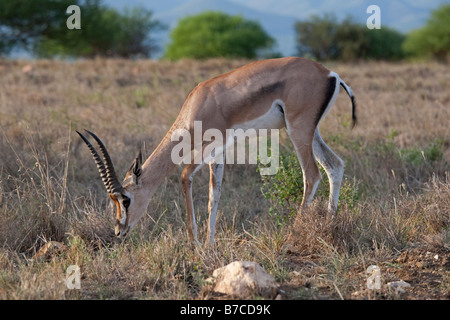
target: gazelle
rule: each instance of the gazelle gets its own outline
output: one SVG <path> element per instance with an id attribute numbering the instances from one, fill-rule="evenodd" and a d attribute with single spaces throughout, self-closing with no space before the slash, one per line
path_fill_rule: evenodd
<path id="1" fill-rule="evenodd" d="M 92 153 L 109 196 L 114 201 L 116 208 L 115 235 L 125 237 L 144 214 L 155 191 L 176 164 L 171 161 L 171 152 L 176 143 L 171 137 L 176 130 L 181 129 L 193 132 L 193 121 L 202 121 L 202 130 L 214 128 L 224 133 L 230 128 L 278 129 L 285 127 L 294 147 L 303 171 L 304 192 L 301 207 L 309 207 L 321 177 L 316 160 L 323 166 L 329 178 L 330 190 L 328 209 L 332 212 L 336 212 L 345 163 L 325 143 L 319 134 L 318 125 L 335 101 L 341 85 L 351 99 L 353 126 L 356 122 L 355 101 L 351 88 L 334 72 L 330 71 L 320 64 L 303 58 L 289 57 L 254 62 L 201 83 L 193 89 L 184 103 L 178 116 L 168 132 L 154 151 L 144 163 L 140 151 L 126 174 L 124 181 L 120 183 L 114 170 L 113 163 L 102 141 L 92 132 L 86 132 L 97 141 L 102 158 L 84 135 L 77 131 Z M 208 163 L 210 168 L 208 238 L 210 244 L 214 243 L 217 207 L 220 196 L 224 165 L 213 160 Z M 194 174 L 209 160 L 205 158 L 204 162 L 187 164 L 181 175 L 182 188 L 185 195 L 189 237 L 192 242 L 198 243 L 196 222 L 192 194 L 192 182 Z M 210 142 L 203 140 L 203 150 Z M 228 140 L 223 145 L 230 145 Z"/>

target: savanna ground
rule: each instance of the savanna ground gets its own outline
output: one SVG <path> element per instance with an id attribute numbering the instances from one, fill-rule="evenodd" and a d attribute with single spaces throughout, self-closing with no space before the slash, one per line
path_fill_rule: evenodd
<path id="1" fill-rule="evenodd" d="M 94 131 L 107 145 L 119 174 L 125 173 L 139 148 L 148 156 L 172 124 L 190 90 L 199 82 L 242 65 L 245 61 L 214 60 L 169 62 L 110 60 L 88 61 L 0 61 L 0 299 L 200 299 L 212 296 L 205 281 L 215 269 L 236 260 L 256 261 L 279 282 L 283 299 L 448 299 L 450 295 L 450 75 L 448 66 L 431 62 L 390 64 L 386 63 L 326 64 L 352 86 L 357 98 L 358 125 L 352 130 L 350 126 L 351 105 L 347 96 L 341 92 L 336 104 L 320 126 L 322 137 L 346 162 L 345 178 L 338 214 L 333 217 L 326 213 L 327 187 L 326 175 L 310 209 L 297 215 L 301 182 L 298 165 L 292 156 L 284 129 L 281 135 L 284 168 L 271 180 L 262 180 L 255 165 L 226 165 L 216 241 L 214 249 L 192 248 L 188 243 L 184 200 L 179 179 L 181 167 L 175 169 L 162 184 L 151 201 L 147 214 L 125 241 L 118 241 L 113 234 L 113 215 L 96 167 L 86 147 L 74 131 L 85 128 Z M 201 240 L 206 236 L 208 185 L 209 171 L 204 167 L 194 180 L 194 196 Z M 71 264 L 81 267 L 81 290 L 68 290 L 65 283 L 65 271 Z M 372 265 L 379 266 L 381 275 L 381 289 L 367 289 L 367 268 Z M 64 243 L 64 249 L 53 248 L 40 258 L 32 258 L 50 240 Z M 412 285 L 403 293 L 393 290 L 386 283 L 403 280 Z"/>

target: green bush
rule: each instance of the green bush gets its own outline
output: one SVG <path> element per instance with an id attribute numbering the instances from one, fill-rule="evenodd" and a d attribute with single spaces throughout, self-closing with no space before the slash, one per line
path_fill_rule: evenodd
<path id="1" fill-rule="evenodd" d="M 295 28 L 297 35 L 297 47 L 298 55 L 301 56 L 309 57 L 320 60 L 336 59 L 339 55 L 337 45 L 335 39 L 336 31 L 338 27 L 338 23 L 336 17 L 332 15 L 325 14 L 322 18 L 316 15 L 311 16 L 310 18 L 304 21 L 300 21 L 295 24 Z"/>
<path id="2" fill-rule="evenodd" d="M 170 36 L 172 41 L 168 46 L 166 50 L 165 57 L 172 60 L 177 60 L 183 58 L 190 58 L 201 59 L 213 57 L 221 57 L 234 58 L 238 57 L 253 58 L 257 56 L 258 50 L 272 48 L 274 41 L 262 28 L 257 22 L 246 20 L 240 16 L 232 16 L 219 12 L 205 12 L 198 15 L 187 17 L 179 21 L 177 27 L 172 31 Z"/>
<path id="3" fill-rule="evenodd" d="M 369 59 L 384 60 L 398 60 L 404 58 L 405 56 L 402 45 L 405 40 L 406 36 L 403 34 L 395 30 L 384 26 L 380 29 L 371 29 L 373 30 L 366 29 L 365 31 L 368 41 L 368 48 L 365 57 Z"/>
<path id="4" fill-rule="evenodd" d="M 416 30 L 410 32 L 407 37 L 404 43 L 403 48 L 405 52 L 413 56 L 420 57 L 432 57 L 441 60 L 447 59 L 450 51 L 450 4 L 444 4 L 432 12 L 431 16 L 423 28 Z"/>
<path id="5" fill-rule="evenodd" d="M 436 139 L 428 146 L 424 148 L 413 147 L 399 150 L 400 154 L 400 159 L 411 165 L 418 166 L 426 164 L 432 165 L 434 163 L 442 160 L 444 156 L 444 143 L 442 139 Z"/>
<path id="6" fill-rule="evenodd" d="M 369 30 L 365 27 L 355 22 L 349 17 L 343 21 L 337 26 L 334 40 L 338 49 L 338 54 L 337 58 L 340 60 L 349 61 L 354 60 L 360 58 L 365 58 L 368 51 L 370 51 L 370 46 L 368 33 L 372 30 Z"/>
<path id="7" fill-rule="evenodd" d="M 339 23 L 334 15 L 325 14 L 321 17 L 317 16 L 313 16 L 305 21 L 300 21 L 295 24 L 295 28 L 297 33 L 297 48 L 299 56 L 304 56 L 320 60 L 342 60 L 349 61 L 357 59 L 363 59 L 396 60 L 403 57 L 403 51 L 402 46 L 405 36 L 399 32 L 393 29 L 385 27 L 370 30 L 364 25 L 355 22 L 353 18 L 348 17 Z"/>

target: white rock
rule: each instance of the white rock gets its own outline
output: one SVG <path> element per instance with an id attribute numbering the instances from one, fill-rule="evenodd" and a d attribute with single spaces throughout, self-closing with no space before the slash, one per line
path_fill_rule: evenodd
<path id="1" fill-rule="evenodd" d="M 387 283 L 388 288 L 395 290 L 398 293 L 403 293 L 405 292 L 404 288 L 407 288 L 412 286 L 408 283 L 402 280 L 398 281 L 395 281 Z"/>
<path id="2" fill-rule="evenodd" d="M 224 294 L 236 299 L 251 299 L 258 296 L 268 299 L 272 299 L 277 295 L 278 287 L 273 277 L 267 274 L 261 266 L 257 262 L 239 261 L 235 261 L 224 267 L 217 269 L 213 272 L 213 277 L 215 278 L 215 282 L 213 290 L 214 292 Z"/>

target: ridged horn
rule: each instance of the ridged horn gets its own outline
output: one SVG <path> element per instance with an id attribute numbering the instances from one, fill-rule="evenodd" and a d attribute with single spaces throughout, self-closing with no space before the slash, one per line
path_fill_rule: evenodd
<path id="1" fill-rule="evenodd" d="M 106 148 L 100 139 L 93 133 L 85 129 L 85 131 L 95 139 L 98 145 L 103 158 L 103 161 L 95 149 L 85 136 L 84 137 L 81 133 L 77 131 L 80 136 L 87 145 L 91 152 L 99 170 L 102 179 L 106 188 L 107 192 L 112 194 L 121 192 L 123 188 L 118 179 L 113 166 L 112 161 L 108 153 Z"/>

